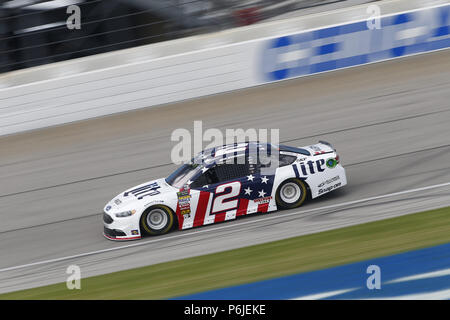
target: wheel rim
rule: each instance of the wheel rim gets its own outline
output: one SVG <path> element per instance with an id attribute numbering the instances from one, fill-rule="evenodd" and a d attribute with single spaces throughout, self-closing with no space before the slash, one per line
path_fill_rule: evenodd
<path id="1" fill-rule="evenodd" d="M 302 192 L 298 184 L 291 182 L 289 182 L 282 186 L 282 187 L 280 191 L 280 196 L 283 201 L 283 202 L 291 204 L 296 202 L 300 199 Z"/>
<path id="2" fill-rule="evenodd" d="M 154 209 L 146 216 L 146 221 L 149 227 L 155 230 L 159 230 L 163 229 L 166 225 L 168 220 L 167 214 L 161 209 Z"/>

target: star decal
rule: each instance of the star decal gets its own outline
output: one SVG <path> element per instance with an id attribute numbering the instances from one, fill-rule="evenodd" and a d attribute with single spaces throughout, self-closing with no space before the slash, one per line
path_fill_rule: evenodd
<path id="1" fill-rule="evenodd" d="M 187 185 L 193 184 L 191 183 L 194 181 L 189 180 L 187 181 Z"/>
<path id="2" fill-rule="evenodd" d="M 268 184 L 267 183 L 267 181 L 270 179 L 265 176 L 263 177 L 261 177 L 262 183 Z"/>
<path id="3" fill-rule="evenodd" d="M 208 188 L 209 186 L 210 185 L 205 185 L 201 188 Z"/>
<path id="4" fill-rule="evenodd" d="M 249 175 L 248 177 L 247 175 L 248 181 L 253 181 L 254 177 L 253 175 Z"/>
<path id="5" fill-rule="evenodd" d="M 247 189 L 243 189 L 245 190 L 245 194 L 248 195 L 250 195 L 252 191 L 249 186 Z"/>
<path id="6" fill-rule="evenodd" d="M 204 173 L 209 169 L 207 167 L 203 167 L 202 169 L 202 173 Z"/>
<path id="7" fill-rule="evenodd" d="M 266 193 L 264 190 L 262 190 L 257 193 L 259 193 L 259 197 L 264 197 Z"/>

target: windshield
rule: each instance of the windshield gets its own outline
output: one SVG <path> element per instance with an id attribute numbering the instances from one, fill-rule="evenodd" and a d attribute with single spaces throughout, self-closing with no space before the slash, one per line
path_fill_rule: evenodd
<path id="1" fill-rule="evenodd" d="M 176 188 L 180 188 L 192 181 L 193 177 L 195 177 L 198 172 L 201 171 L 202 167 L 201 165 L 193 163 L 194 164 L 185 164 L 180 167 L 168 177 L 166 178 L 166 182 L 172 186 Z"/>

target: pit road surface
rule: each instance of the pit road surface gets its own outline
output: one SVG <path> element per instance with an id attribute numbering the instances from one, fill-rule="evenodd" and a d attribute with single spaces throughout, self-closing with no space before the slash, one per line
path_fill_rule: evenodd
<path id="1" fill-rule="evenodd" d="M 339 206 L 334 205 L 402 191 L 450 182 L 450 54 L 447 50 L 434 53 L 328 73 L 195 100 L 122 114 L 0 138 L 0 293 L 65 281 L 67 265 L 80 265 L 84 277 L 266 242 L 450 205 L 450 185 Z M 177 128 L 193 129 L 193 120 L 203 120 L 203 130 L 210 128 L 280 128 L 280 142 L 301 147 L 324 139 L 335 146 L 347 171 L 349 186 L 310 202 L 298 209 L 247 217 L 230 222 L 183 231 L 176 231 L 164 236 L 123 243 L 107 241 L 102 235 L 102 209 L 105 203 L 125 189 L 137 184 L 167 175 L 177 167 L 170 160 L 171 149 L 176 143 L 170 141 L 171 132 Z M 52 260 L 91 252 L 84 256 L 48 262 Z M 124 246 L 129 247 L 105 252 L 96 251 Z"/>

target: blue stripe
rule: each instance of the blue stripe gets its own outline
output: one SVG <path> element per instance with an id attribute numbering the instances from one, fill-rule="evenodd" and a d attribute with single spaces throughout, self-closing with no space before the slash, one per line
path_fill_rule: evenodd
<path id="1" fill-rule="evenodd" d="M 436 28 L 433 32 L 433 37 L 438 37 L 445 36 L 449 34 L 449 26 L 441 26 L 443 27 Z"/>
<path id="2" fill-rule="evenodd" d="M 394 297 L 409 294 L 427 293 L 450 289 L 450 275 L 443 275 L 439 277 L 405 281 L 396 283 L 389 283 L 394 279 L 442 270 L 450 269 L 450 243 L 433 247 L 365 261 L 312 272 L 304 273 L 221 289 L 185 296 L 177 299 L 250 299 L 262 300 L 289 299 L 327 292 L 350 289 L 350 292 L 329 297 L 335 299 L 373 298 Z M 368 265 L 376 265 L 380 267 L 381 273 L 381 289 L 369 290 L 366 285 L 367 280 L 370 275 L 366 273 Z"/>
<path id="3" fill-rule="evenodd" d="M 151 184 L 147 185 L 146 185 L 132 190 L 124 193 L 124 196 L 126 196 L 130 193 L 135 194 L 133 193 L 148 189 L 153 185 Z"/>
<path id="4" fill-rule="evenodd" d="M 316 55 L 323 55 L 335 52 L 339 50 L 339 43 L 330 43 L 316 48 Z"/>
<path id="5" fill-rule="evenodd" d="M 295 164 L 291 167 L 293 167 L 295 174 L 296 178 L 299 178 L 300 177 L 299 172 L 297 166 L 297 164 Z"/>
<path id="6" fill-rule="evenodd" d="M 368 30 L 366 21 L 362 21 L 362 22 L 353 23 L 345 25 L 340 26 L 340 35 L 364 31 L 366 31 Z"/>
<path id="7" fill-rule="evenodd" d="M 335 27 L 333 27 L 317 30 L 313 32 L 313 38 L 315 39 L 326 38 L 339 35 L 341 27 L 339 26 Z"/>
<path id="8" fill-rule="evenodd" d="M 330 70 L 333 70 L 337 68 L 337 61 L 339 60 L 329 60 L 331 61 L 327 61 L 311 65 L 310 69 L 311 71 L 311 73 L 317 73 Z"/>

